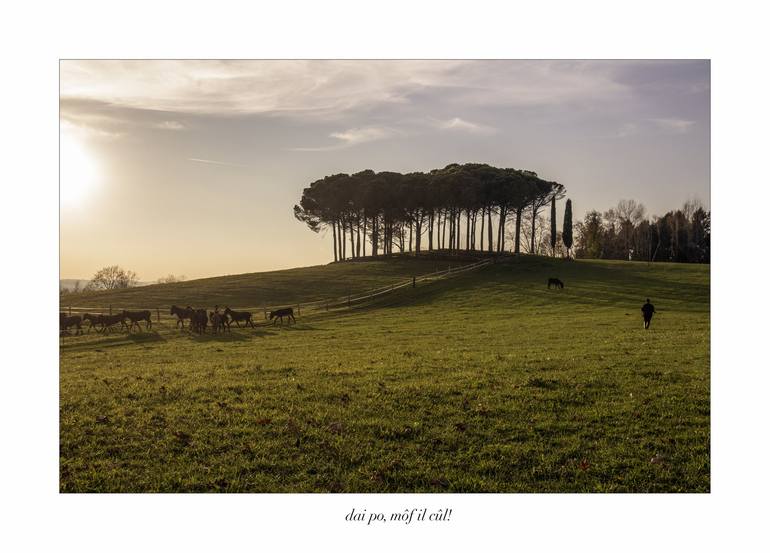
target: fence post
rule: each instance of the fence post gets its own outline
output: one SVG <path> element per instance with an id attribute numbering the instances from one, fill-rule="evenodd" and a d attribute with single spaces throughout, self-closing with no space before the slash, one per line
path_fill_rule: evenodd
<path id="1" fill-rule="evenodd" d="M 350 294 L 348 294 L 348 298 L 347 303 L 348 307 L 350 307 Z"/>
<path id="2" fill-rule="evenodd" d="M 159 308 L 156 308 L 157 322 L 161 321 L 160 320 Z"/>
<path id="3" fill-rule="evenodd" d="M 113 306 L 109 305 L 109 315 L 112 315 L 112 307 Z"/>
<path id="4" fill-rule="evenodd" d="M 415 288 L 416 286 L 416 278 L 414 275 L 412 281 L 412 287 Z"/>
<path id="5" fill-rule="evenodd" d="M 267 313 L 266 306 L 263 305 L 263 306 L 264 319 L 267 320 L 268 316 L 267 318 Z"/>

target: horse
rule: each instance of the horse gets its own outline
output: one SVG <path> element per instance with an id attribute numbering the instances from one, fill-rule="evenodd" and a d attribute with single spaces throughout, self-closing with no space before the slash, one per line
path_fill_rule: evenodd
<path id="1" fill-rule="evenodd" d="M 137 311 L 129 311 L 123 310 L 122 313 L 123 317 L 129 320 L 131 324 L 129 327 L 129 333 L 135 324 L 140 331 L 141 329 L 138 321 L 145 321 L 147 330 L 151 329 L 152 325 L 151 316 L 151 311 L 147 310 Z"/>
<path id="2" fill-rule="evenodd" d="M 552 285 L 557 288 L 562 289 L 564 288 L 564 284 L 560 279 L 556 278 L 549 278 L 548 281 L 548 288 L 550 289 Z"/>
<path id="3" fill-rule="evenodd" d="M 199 310 L 194 310 L 190 318 L 190 330 L 199 333 L 199 334 L 204 333 L 208 324 L 208 317 L 205 309 L 197 309 Z"/>
<path id="4" fill-rule="evenodd" d="M 209 318 L 212 324 L 212 330 L 215 335 L 220 329 L 223 333 L 227 329 L 229 332 L 229 328 L 227 324 L 227 316 L 215 310 L 216 311 L 209 312 Z"/>
<path id="5" fill-rule="evenodd" d="M 113 326 L 117 325 L 119 322 L 121 325 L 121 329 L 125 329 L 130 331 L 125 321 L 125 317 L 122 313 L 112 315 L 99 315 L 99 321 L 102 325 L 102 329 L 101 332 L 111 331 Z"/>
<path id="6" fill-rule="evenodd" d="M 65 312 L 60 312 L 60 332 L 69 332 L 69 326 L 76 326 L 76 334 L 82 334 L 82 330 L 81 325 L 82 319 L 80 315 L 68 316 Z"/>
<path id="7" fill-rule="evenodd" d="M 175 305 L 172 305 L 170 311 L 170 315 L 176 315 L 178 318 L 177 323 L 177 327 L 181 326 L 184 330 L 184 319 L 192 319 L 195 310 L 188 306 L 185 308 L 181 308 Z"/>
<path id="8" fill-rule="evenodd" d="M 82 317 L 83 318 L 83 322 L 87 321 L 89 322 L 88 333 L 92 330 L 96 324 L 102 324 L 101 320 L 102 316 L 101 314 L 94 315 L 89 313 L 85 313 Z"/>
<path id="9" fill-rule="evenodd" d="M 226 307 L 224 313 L 225 315 L 230 317 L 231 321 L 234 321 L 240 329 L 240 321 L 245 321 L 245 326 L 249 325 L 254 329 L 254 325 L 251 318 L 252 314 L 248 312 L 240 312 L 231 310 L 229 307 Z"/>
<path id="10" fill-rule="evenodd" d="M 274 326 L 280 317 L 281 322 L 281 326 L 283 323 L 283 317 L 287 316 L 290 325 L 292 320 L 296 323 L 293 312 L 293 308 L 289 307 L 290 308 L 284 308 L 272 311 L 271 310 L 268 317 L 272 320 L 274 319 L 273 324 Z"/>

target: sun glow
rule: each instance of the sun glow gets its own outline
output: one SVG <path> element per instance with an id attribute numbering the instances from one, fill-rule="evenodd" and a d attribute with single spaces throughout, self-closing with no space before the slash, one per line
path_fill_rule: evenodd
<path id="1" fill-rule="evenodd" d="M 63 126 L 60 133 L 60 191 L 61 205 L 68 207 L 79 207 L 85 202 L 97 184 L 98 178 L 98 165 L 74 131 Z"/>

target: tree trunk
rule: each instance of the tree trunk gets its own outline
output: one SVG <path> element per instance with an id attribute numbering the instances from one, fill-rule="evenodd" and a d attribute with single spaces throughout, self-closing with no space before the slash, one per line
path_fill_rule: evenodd
<path id="1" fill-rule="evenodd" d="M 355 256 L 354 236 L 353 229 L 353 221 L 352 217 L 349 221 L 350 240 L 351 250 L 351 258 L 354 258 Z"/>
<path id="2" fill-rule="evenodd" d="M 530 253 L 534 255 L 535 253 L 535 240 L 536 222 L 537 210 L 533 205 L 532 216 L 531 238 L 530 241 Z"/>
<path id="3" fill-rule="evenodd" d="M 485 224 L 485 220 L 486 208 L 482 206 L 482 214 L 480 228 L 481 232 L 480 233 L 480 247 L 479 249 L 482 253 L 484 250 L 484 246 Z"/>
<path id="4" fill-rule="evenodd" d="M 490 205 L 488 208 L 488 252 L 493 253 L 493 241 L 492 218 L 492 208 Z"/>
<path id="5" fill-rule="evenodd" d="M 336 221 L 332 221 L 333 236 L 334 256 L 334 261 L 337 262 L 338 260 L 337 244 L 337 240 Z"/>
<path id="6" fill-rule="evenodd" d="M 522 212 L 523 210 L 522 208 L 518 208 L 516 212 L 516 218 L 515 241 L 515 254 L 520 254 L 520 233 Z"/>
<path id="7" fill-rule="evenodd" d="M 361 238 L 360 234 L 361 226 L 360 217 L 360 213 L 357 212 L 356 217 L 356 257 L 360 257 L 361 251 Z"/>

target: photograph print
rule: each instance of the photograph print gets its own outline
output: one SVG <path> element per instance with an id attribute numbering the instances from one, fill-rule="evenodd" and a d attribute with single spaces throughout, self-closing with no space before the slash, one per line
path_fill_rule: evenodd
<path id="1" fill-rule="evenodd" d="M 694 60 L 61 60 L 60 64 L 59 491 L 113 493 L 650 493 L 710 493 L 710 61 Z"/>

